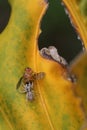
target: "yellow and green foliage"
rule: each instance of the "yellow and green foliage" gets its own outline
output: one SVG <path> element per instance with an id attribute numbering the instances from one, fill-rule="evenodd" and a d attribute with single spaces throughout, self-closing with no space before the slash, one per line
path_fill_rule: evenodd
<path id="1" fill-rule="evenodd" d="M 53 61 L 42 58 L 39 53 L 38 46 L 38 37 L 40 33 L 40 23 L 41 19 L 47 8 L 47 3 L 43 0 L 9 0 L 12 10 L 10 19 L 8 24 L 4 31 L 0 35 L 0 130 L 80 130 L 80 128 L 85 129 L 85 125 L 84 123 L 86 120 L 87 108 L 86 101 L 87 103 L 86 97 L 87 99 L 86 80 L 87 75 L 86 72 L 86 60 L 83 60 L 81 64 L 80 63 L 75 71 L 75 74 L 78 70 L 77 74 L 79 79 L 77 85 L 67 80 L 66 76 L 64 76 L 65 72 L 67 75 L 67 69 L 60 65 L 60 64 Z M 73 22 L 74 22 L 76 28 L 84 43 L 86 49 L 87 45 L 87 36 L 86 38 L 87 32 L 86 15 L 87 11 L 86 10 L 87 4 L 86 0 L 82 3 L 82 0 L 63 0 L 66 6 L 70 13 Z M 30 67 L 36 72 L 45 72 L 45 76 L 44 79 L 35 82 L 34 86 L 35 96 L 35 100 L 31 102 L 26 100 L 25 94 L 19 94 L 16 89 L 16 86 L 19 79 L 23 74 L 25 67 Z M 81 69 L 79 68 L 81 65 Z"/>

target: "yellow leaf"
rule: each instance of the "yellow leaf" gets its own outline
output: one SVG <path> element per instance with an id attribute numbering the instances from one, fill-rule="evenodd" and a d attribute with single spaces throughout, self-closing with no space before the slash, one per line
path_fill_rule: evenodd
<path id="1" fill-rule="evenodd" d="M 86 52 L 84 55 L 80 56 L 78 61 L 77 61 L 75 65 L 73 65 L 72 69 L 74 73 L 76 73 L 78 79 L 78 83 L 76 89 L 77 94 L 82 97 L 83 103 L 85 107 L 86 115 L 87 113 L 87 97 L 86 99 L 87 93 L 87 78 L 86 80 L 87 76 L 87 72 L 86 67 L 87 69 L 86 65 L 87 67 L 87 61 L 86 60 L 87 56 Z"/>
<path id="2" fill-rule="evenodd" d="M 38 36 L 40 32 L 39 26 L 40 22 L 41 19 L 47 7 L 47 4 L 42 0 L 32 0 L 34 1 L 26 0 L 12 0 L 14 1 L 9 0 L 11 5 L 12 9 L 10 20 L 7 27 L 6 28 L 0 36 L 0 42 L 1 40 L 0 47 L 0 120 L 1 130 L 3 130 L 5 126 L 7 128 L 4 129 L 19 130 L 55 130 L 79 130 L 85 119 L 85 114 L 83 110 L 80 105 L 81 103 L 80 98 L 76 97 L 73 91 L 75 85 L 66 79 L 68 78 L 64 77 L 65 72 L 67 76 L 67 69 L 66 69 L 58 63 L 42 58 L 39 53 L 37 42 Z M 35 82 L 34 87 L 35 96 L 35 100 L 31 102 L 30 101 L 26 101 L 26 95 L 24 94 L 19 94 L 16 89 L 16 86 L 18 81 L 23 74 L 24 70 L 27 67 L 31 67 L 34 71 L 35 72 L 45 72 L 46 76 L 41 80 Z M 4 127 L 3 125 L 4 123 L 5 125 Z"/>
<path id="3" fill-rule="evenodd" d="M 63 1 L 65 5 L 67 10 L 68 10 L 69 14 L 72 24 L 74 24 L 75 28 L 79 35 L 81 39 L 84 44 L 84 45 L 87 49 L 87 18 L 86 13 L 87 13 L 86 9 L 87 5 L 87 1 L 85 0 L 71 0 L 73 1 L 67 0 L 63 0 Z"/>
<path id="4" fill-rule="evenodd" d="M 76 94 L 81 97 L 82 101 L 82 107 L 83 107 L 86 114 L 87 116 L 87 62 L 86 57 L 87 59 L 87 53 L 82 54 L 81 57 L 80 55 L 78 59 L 80 59 L 75 63 L 77 64 L 73 65 L 72 70 L 77 76 L 78 80 L 75 91 L 76 91 Z M 83 124 L 83 128 L 86 128 L 87 130 L 87 121 Z"/>

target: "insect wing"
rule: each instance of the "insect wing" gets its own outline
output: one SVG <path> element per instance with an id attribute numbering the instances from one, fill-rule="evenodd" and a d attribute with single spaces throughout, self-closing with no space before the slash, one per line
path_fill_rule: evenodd
<path id="1" fill-rule="evenodd" d="M 34 73 L 34 78 L 38 80 L 42 79 L 43 77 L 44 79 L 45 73 L 44 72 L 40 72 L 35 74 Z"/>
<path id="2" fill-rule="evenodd" d="M 20 87 L 23 77 L 21 77 L 18 82 L 16 86 L 16 90 L 17 89 Z"/>

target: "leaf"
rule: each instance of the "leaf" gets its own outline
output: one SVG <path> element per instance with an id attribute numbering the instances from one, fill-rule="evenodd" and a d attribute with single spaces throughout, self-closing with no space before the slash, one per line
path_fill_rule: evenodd
<path id="1" fill-rule="evenodd" d="M 0 75 L 1 73 L 0 82 L 0 124 L 1 130 L 6 129 L 17 130 L 21 129 L 22 130 L 45 130 L 43 129 L 50 130 L 56 130 L 54 129 L 63 130 L 79 130 L 85 119 L 85 114 L 83 110 L 80 105 L 81 105 L 81 102 L 79 98 L 75 96 L 74 91 L 73 93 L 74 85 L 74 84 L 69 81 L 64 77 L 64 73 L 68 74 L 67 73 L 67 70 L 58 63 L 42 58 L 39 53 L 37 42 L 38 36 L 40 32 L 39 26 L 41 18 L 46 10 L 47 6 L 46 2 L 42 0 L 32 0 L 34 1 L 26 0 L 12 0 L 14 1 L 9 0 L 10 3 L 12 8 L 12 12 L 11 15 L 10 20 L 7 27 L 6 28 L 0 36 Z M 17 92 L 16 87 L 18 81 L 23 74 L 24 70 L 26 67 L 30 67 L 36 72 L 45 72 L 46 75 L 44 79 L 37 81 L 34 85 L 34 89 L 36 96 L 35 95 L 35 100 L 31 102 L 27 102 L 26 99 L 26 95 L 20 94 Z"/>
<path id="2" fill-rule="evenodd" d="M 76 89 L 76 93 L 80 96 L 81 96 L 83 101 L 83 105 L 85 109 L 86 114 L 87 116 L 87 97 L 86 99 L 87 95 L 87 63 L 86 59 L 87 57 L 87 53 L 85 53 L 81 55 L 78 59 L 79 59 L 76 63 L 74 66 L 73 64 L 72 71 L 77 75 L 78 79 L 78 83 Z M 79 66 L 81 67 L 78 67 Z"/>
<path id="3" fill-rule="evenodd" d="M 85 54 L 80 55 L 78 59 L 80 59 L 75 63 L 77 64 L 73 65 L 72 70 L 77 76 L 78 80 L 78 84 L 76 85 L 76 89 L 75 90 L 76 94 L 82 98 L 82 107 L 83 107 L 87 117 L 87 59 L 86 61 L 87 57 L 87 53 L 83 53 Z M 85 123 L 84 123 L 82 128 L 86 129 L 85 128 L 87 129 L 87 119 Z"/>
<path id="4" fill-rule="evenodd" d="M 87 5 L 87 1 L 85 0 L 72 0 L 74 1 L 67 0 L 63 0 L 65 7 L 66 5 L 66 10 L 68 11 L 69 15 L 69 16 L 71 20 L 72 25 L 74 26 L 78 34 L 79 34 L 78 38 L 79 40 L 79 35 L 86 49 L 87 47 L 87 35 L 86 37 L 87 31 L 87 14 L 86 16 L 87 12 L 87 9 L 86 11 Z"/>

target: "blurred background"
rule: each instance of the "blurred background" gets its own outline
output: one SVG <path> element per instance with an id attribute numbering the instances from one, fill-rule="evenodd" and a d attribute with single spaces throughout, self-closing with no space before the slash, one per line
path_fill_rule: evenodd
<path id="1" fill-rule="evenodd" d="M 75 30 L 72 26 L 68 17 L 65 12 L 64 8 L 61 4 L 61 0 L 49 0 L 49 6 L 46 13 L 43 17 L 42 22 L 41 20 L 41 25 L 42 33 L 40 35 L 38 40 L 39 46 L 40 49 L 44 47 L 53 46 L 54 46 L 58 49 L 58 53 L 67 60 L 68 64 L 69 63 L 82 51 L 82 46 L 81 41 L 77 39 L 77 35 Z M 0 33 L 2 33 L 2 32 L 5 28 L 8 23 L 11 13 L 11 8 L 9 2 L 8 4 L 8 0 L 0 0 Z"/>

